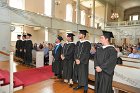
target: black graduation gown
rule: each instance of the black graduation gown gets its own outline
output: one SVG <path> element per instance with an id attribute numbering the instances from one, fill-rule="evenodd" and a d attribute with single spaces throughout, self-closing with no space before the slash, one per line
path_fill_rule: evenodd
<path id="1" fill-rule="evenodd" d="M 94 62 L 95 67 L 97 66 L 101 67 L 102 71 L 102 72 L 99 73 L 95 71 L 95 93 L 113 93 L 112 86 L 112 82 L 114 73 L 115 65 L 116 67 L 117 57 L 117 52 L 113 46 L 109 46 L 103 49 L 102 47 L 98 48 L 96 53 L 95 56 L 94 60 L 95 64 Z"/>
<path id="2" fill-rule="evenodd" d="M 69 79 L 67 80 L 72 79 L 73 73 L 73 68 L 74 58 L 75 44 L 73 43 L 66 43 L 68 44 L 64 44 L 62 52 L 62 54 L 65 58 L 63 61 L 63 78 L 65 79 Z"/>
<path id="3" fill-rule="evenodd" d="M 52 70 L 55 73 L 56 77 L 58 75 L 61 77 L 62 74 L 62 59 L 61 59 L 61 51 L 62 51 L 62 47 L 61 44 L 55 46 L 54 50 L 52 51 L 52 54 L 54 58 L 54 61 L 52 62 Z M 59 47 L 57 48 L 57 46 Z M 56 50 L 57 49 L 57 50 Z M 55 52 L 56 51 L 56 52 Z"/>
<path id="4" fill-rule="evenodd" d="M 22 48 L 22 40 L 17 40 L 16 43 L 16 52 L 15 56 L 21 58 L 22 54 L 22 51 L 20 51 Z"/>
<path id="5" fill-rule="evenodd" d="M 22 57 L 23 61 L 25 57 L 25 53 L 24 49 L 25 51 L 25 46 L 26 40 L 22 41 Z"/>
<path id="6" fill-rule="evenodd" d="M 25 56 L 25 64 L 30 65 L 31 65 L 32 61 L 32 53 L 33 45 L 31 40 L 27 40 L 25 43 L 25 51 L 26 49 Z"/>
<path id="7" fill-rule="evenodd" d="M 89 62 L 90 54 L 91 46 L 90 42 L 86 41 L 82 42 L 78 41 L 76 45 L 75 52 L 74 56 L 75 60 L 78 59 L 80 60 L 80 64 L 79 65 L 75 64 L 74 68 L 74 72 L 73 81 L 76 81 L 74 82 L 78 81 L 78 85 L 82 86 L 86 86 L 88 83 L 88 74 L 89 70 L 88 72 L 89 66 Z"/>

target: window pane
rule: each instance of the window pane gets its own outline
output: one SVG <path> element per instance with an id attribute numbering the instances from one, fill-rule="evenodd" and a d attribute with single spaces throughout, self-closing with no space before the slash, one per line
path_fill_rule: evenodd
<path id="1" fill-rule="evenodd" d="M 83 9 L 81 12 L 81 24 L 84 25 L 85 25 L 85 11 Z"/>
<path id="2" fill-rule="evenodd" d="M 67 4 L 66 7 L 66 21 L 68 21 L 72 22 L 73 13 L 73 9 L 71 4 Z"/>
<path id="3" fill-rule="evenodd" d="M 133 15 L 133 20 L 138 20 L 138 15 Z"/>
<path id="4" fill-rule="evenodd" d="M 25 7 L 25 0 L 9 0 L 9 5 L 12 7 L 20 9 L 24 9 Z"/>
<path id="5" fill-rule="evenodd" d="M 45 10 L 44 8 L 45 12 L 44 12 L 47 16 L 51 16 L 51 9 L 52 5 L 51 7 L 52 3 L 51 5 L 52 1 L 53 0 L 45 0 Z"/>

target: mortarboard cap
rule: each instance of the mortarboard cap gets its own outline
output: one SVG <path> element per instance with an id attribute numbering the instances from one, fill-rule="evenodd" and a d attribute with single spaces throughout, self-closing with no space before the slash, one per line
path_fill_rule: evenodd
<path id="1" fill-rule="evenodd" d="M 103 36 L 110 39 L 110 38 L 114 38 L 113 33 L 111 32 L 105 31 L 101 31 L 103 32 Z"/>
<path id="2" fill-rule="evenodd" d="M 27 33 L 27 36 L 33 36 L 31 34 Z"/>
<path id="3" fill-rule="evenodd" d="M 59 39 L 61 41 L 64 39 L 60 36 L 58 36 L 57 39 Z"/>
<path id="4" fill-rule="evenodd" d="M 21 35 L 16 35 L 19 37 L 21 37 Z"/>
<path id="5" fill-rule="evenodd" d="M 24 37 L 26 37 L 26 35 L 21 35 Z"/>
<path id="6" fill-rule="evenodd" d="M 67 33 L 67 37 L 71 37 L 76 36 L 72 33 Z"/>
<path id="7" fill-rule="evenodd" d="M 89 32 L 86 30 L 79 30 L 81 34 L 85 35 L 87 35 L 85 34 Z"/>

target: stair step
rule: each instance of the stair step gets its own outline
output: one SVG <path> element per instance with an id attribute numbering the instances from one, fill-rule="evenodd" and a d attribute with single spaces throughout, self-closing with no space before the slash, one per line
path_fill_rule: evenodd
<path id="1" fill-rule="evenodd" d="M 0 81 L 4 81 L 5 78 L 4 77 L 0 71 Z"/>
<path id="2" fill-rule="evenodd" d="M 3 85 L 2 83 L 1 86 L 9 85 L 10 83 L 10 75 L 9 71 L 3 70 L 0 69 L 0 81 L 3 81 Z M 24 87 L 24 83 L 16 77 L 14 75 L 14 82 L 13 80 L 14 86 L 14 88 L 20 87 L 20 86 Z"/>
<path id="3" fill-rule="evenodd" d="M 14 77 L 14 88 L 22 86 L 24 87 L 24 83 L 16 77 Z"/>
<path id="4" fill-rule="evenodd" d="M 0 70 L 0 72 L 3 76 L 4 78 L 3 82 L 5 83 L 0 86 L 4 86 L 10 84 L 10 79 L 9 72 L 5 70 Z"/>

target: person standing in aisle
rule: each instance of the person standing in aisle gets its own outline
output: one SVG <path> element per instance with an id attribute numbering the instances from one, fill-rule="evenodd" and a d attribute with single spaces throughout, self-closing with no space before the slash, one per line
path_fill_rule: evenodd
<path id="1" fill-rule="evenodd" d="M 111 43 L 110 42 L 111 38 L 114 38 L 112 32 L 103 31 L 103 35 L 101 36 L 100 40 L 103 46 L 102 46 L 98 48 L 97 49 L 96 53 L 95 54 L 94 60 L 95 76 L 95 93 L 113 93 L 112 87 L 112 83 L 113 79 L 114 71 L 117 61 L 117 52 L 114 46 L 109 44 Z"/>
<path id="2" fill-rule="evenodd" d="M 53 57 L 54 59 L 52 63 L 52 71 L 54 72 L 55 76 L 54 78 L 57 79 L 55 78 L 60 79 L 62 79 L 62 63 L 61 54 L 62 48 L 61 41 L 64 39 L 60 36 L 58 36 L 55 42 L 56 44 L 56 45 L 53 51 L 52 52 Z"/>
<path id="3" fill-rule="evenodd" d="M 75 55 L 75 61 L 74 76 L 74 81 L 78 81 L 78 86 L 77 86 L 74 88 L 72 89 L 77 90 L 83 87 L 82 86 L 84 87 L 84 93 L 87 93 L 88 89 L 88 74 L 89 70 L 88 72 L 89 66 L 89 61 L 90 55 L 91 45 L 89 41 L 85 39 L 86 35 L 87 32 L 88 34 L 87 30 L 79 30 L 80 32 L 78 38 L 81 40 L 79 41 L 78 41 L 76 45 L 75 52 L 74 57 Z"/>
<path id="4" fill-rule="evenodd" d="M 27 32 L 26 40 L 27 38 L 25 45 L 25 50 L 24 48 L 25 56 L 25 64 L 28 66 L 32 66 L 32 53 L 33 45 L 31 39 L 32 35 L 28 33 Z"/>
<path id="5" fill-rule="evenodd" d="M 64 82 L 69 84 L 70 87 L 72 87 L 73 83 L 72 79 L 73 73 L 73 69 L 74 57 L 75 47 L 75 43 L 73 41 L 75 35 L 72 33 L 68 33 L 66 39 L 67 37 L 67 43 L 64 44 L 61 57 L 63 61 L 63 76 Z"/>

